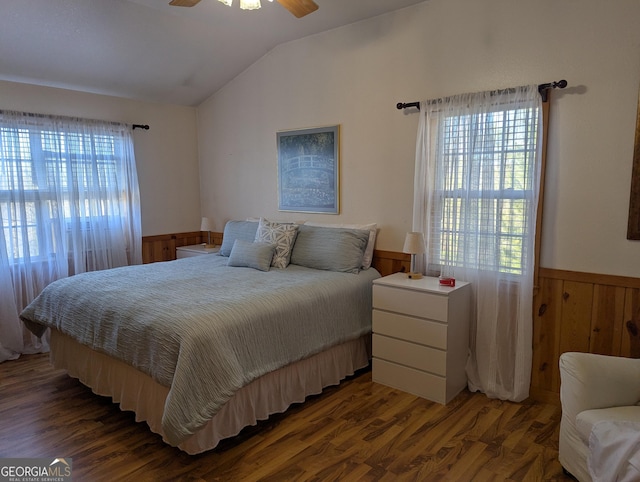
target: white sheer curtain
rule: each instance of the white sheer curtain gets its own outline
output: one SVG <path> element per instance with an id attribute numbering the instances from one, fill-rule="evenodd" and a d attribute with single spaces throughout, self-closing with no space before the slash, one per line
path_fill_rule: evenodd
<path id="1" fill-rule="evenodd" d="M 413 230 L 424 232 L 427 253 L 417 268 L 432 274 L 440 272 L 471 283 L 473 295 L 472 324 L 470 335 L 470 354 L 467 366 L 469 390 L 485 392 L 488 397 L 517 401 L 525 399 L 529 393 L 532 357 L 532 310 L 536 214 L 539 194 L 542 135 L 542 106 L 537 84 L 509 90 L 460 95 L 421 103 L 416 153 Z"/>
<path id="2" fill-rule="evenodd" d="M 115 123 L 5 111 L 0 111 L 0 361 L 16 358 L 22 353 L 33 353 L 48 350 L 48 337 L 38 339 L 25 329 L 19 318 L 19 312 L 48 284 L 56 279 L 83 272 L 141 263 L 141 227 L 139 194 L 132 138 L 129 126 Z"/>

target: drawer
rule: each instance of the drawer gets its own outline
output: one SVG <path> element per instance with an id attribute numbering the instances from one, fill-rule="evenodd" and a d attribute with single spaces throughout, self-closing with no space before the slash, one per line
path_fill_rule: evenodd
<path id="1" fill-rule="evenodd" d="M 378 358 L 432 373 L 442 376 L 446 376 L 446 352 L 444 351 L 405 341 L 376 334 L 373 334 L 373 349 L 372 353 L 374 358 Z"/>
<path id="2" fill-rule="evenodd" d="M 373 285 L 373 307 L 379 309 L 414 316 L 445 322 L 447 321 L 448 305 L 448 297 L 442 295 L 380 285 Z"/>
<path id="3" fill-rule="evenodd" d="M 447 325 L 442 323 L 407 316 L 391 312 L 377 310 L 373 309 L 373 332 L 445 350 L 447 347 Z"/>
<path id="4" fill-rule="evenodd" d="M 376 382 L 443 404 L 446 404 L 446 380 L 442 377 L 411 368 L 403 366 L 387 361 L 374 358 L 372 364 L 372 380 Z"/>

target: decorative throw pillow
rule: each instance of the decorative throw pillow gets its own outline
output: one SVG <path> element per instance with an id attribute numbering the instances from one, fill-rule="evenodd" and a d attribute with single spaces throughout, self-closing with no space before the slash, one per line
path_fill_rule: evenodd
<path id="1" fill-rule="evenodd" d="M 362 264 L 363 255 L 369 236 L 369 231 L 363 230 L 310 226 L 305 224 L 300 227 L 291 258 L 291 263 L 311 268 L 332 271 L 358 273 Z"/>
<path id="2" fill-rule="evenodd" d="M 278 268 L 286 268 L 290 261 L 291 253 L 297 234 L 299 225 L 293 224 L 279 223 L 271 222 L 261 217 L 255 237 L 255 241 L 273 244 L 276 246 L 271 266 Z"/>
<path id="3" fill-rule="evenodd" d="M 338 228 L 352 229 L 365 230 L 369 231 L 369 236 L 366 248 L 363 256 L 362 265 L 362 269 L 368 269 L 372 263 L 375 244 L 377 233 L 377 223 L 359 224 L 333 224 L 323 223 L 307 222 L 306 225 L 311 226 Z"/>
<path id="4" fill-rule="evenodd" d="M 259 223 L 246 221 L 228 221 L 225 226 L 223 234 L 223 240 L 219 252 L 220 255 L 229 257 L 230 254 L 236 239 L 239 239 L 250 242 L 254 241 Z"/>
<path id="5" fill-rule="evenodd" d="M 275 249 L 275 245 L 266 243 L 256 242 L 249 242 L 238 239 L 236 239 L 231 251 L 228 262 L 228 266 L 241 267 L 247 267 L 263 271 L 269 271 Z"/>

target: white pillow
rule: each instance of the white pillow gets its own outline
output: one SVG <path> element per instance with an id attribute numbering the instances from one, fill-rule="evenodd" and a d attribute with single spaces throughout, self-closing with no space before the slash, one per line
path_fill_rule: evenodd
<path id="1" fill-rule="evenodd" d="M 275 245 L 275 251 L 270 265 L 277 268 L 285 268 L 289 265 L 293 245 L 297 235 L 298 225 L 295 224 L 271 222 L 261 217 L 255 237 L 255 242 L 261 242 Z"/>
<path id="2" fill-rule="evenodd" d="M 377 223 L 361 224 L 336 224 L 324 223 L 306 222 L 305 224 L 310 226 L 327 227 L 351 229 L 365 230 L 369 230 L 369 238 L 367 243 L 362 261 L 362 269 L 367 269 L 371 266 L 373 255 L 377 230 Z"/>

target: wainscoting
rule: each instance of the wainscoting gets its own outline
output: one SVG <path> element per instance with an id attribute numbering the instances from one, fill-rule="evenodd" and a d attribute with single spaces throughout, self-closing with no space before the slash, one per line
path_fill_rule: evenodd
<path id="1" fill-rule="evenodd" d="M 559 356 L 564 352 L 573 351 L 640 358 L 640 278 L 633 278 L 540 268 L 539 289 L 534 299 L 533 358 L 531 396 L 541 401 L 558 402 L 560 383 L 558 364 Z"/>
<path id="2" fill-rule="evenodd" d="M 143 263 L 150 263 L 154 262 L 176 260 L 176 248 L 181 246 L 194 245 L 207 242 L 207 235 L 205 232 L 195 231 L 193 232 L 177 233 L 164 235 L 144 236 L 142 242 L 142 249 Z M 409 271 L 410 267 L 410 254 L 389 251 L 375 250 L 372 265 L 384 276 L 397 272 L 402 272 Z M 212 244 L 219 245 L 222 243 L 223 233 L 213 232 L 211 234 Z"/>
<path id="3" fill-rule="evenodd" d="M 534 299 L 533 356 L 531 398 L 548 403 L 559 403 L 560 382 L 558 364 L 560 354 L 569 351 L 575 351 L 640 358 L 640 278 L 621 277 L 541 268 L 539 275 L 539 289 Z M 143 263 L 176 259 L 176 247 L 207 242 L 206 232 L 192 232 L 143 237 Z M 393 251 L 375 250 L 372 264 L 382 275 L 410 271 L 410 255 Z M 218 246 L 222 241 L 222 233 L 212 233 L 212 241 Z"/>
<path id="4" fill-rule="evenodd" d="M 209 241 L 206 232 L 194 231 L 196 232 L 190 232 L 150 236 L 144 236 L 142 240 L 142 251 L 143 263 L 147 263 L 176 260 L 176 247 L 200 244 Z M 211 232 L 211 239 L 213 244 L 218 245 L 222 244 L 222 233 L 217 233 Z"/>

